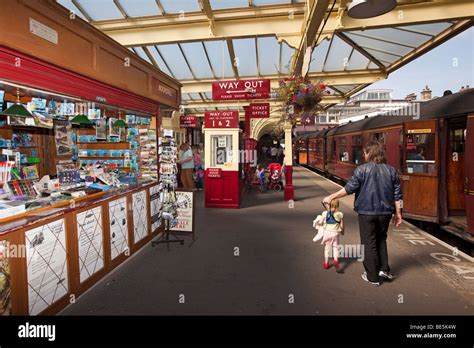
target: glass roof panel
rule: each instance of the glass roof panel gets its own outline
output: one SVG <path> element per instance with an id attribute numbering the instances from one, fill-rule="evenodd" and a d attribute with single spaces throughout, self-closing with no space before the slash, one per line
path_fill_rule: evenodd
<path id="1" fill-rule="evenodd" d="M 387 53 L 382 52 L 367 48 L 364 49 L 369 53 L 375 58 L 382 62 L 385 65 L 387 65 L 387 63 L 391 64 L 392 63 L 399 59 L 400 57 Z"/>
<path id="2" fill-rule="evenodd" d="M 369 59 L 362 55 L 359 51 L 355 50 L 352 53 L 350 58 L 346 65 L 346 70 L 361 70 L 366 68 L 369 63 Z"/>
<path id="3" fill-rule="evenodd" d="M 91 19 L 95 21 L 102 20 L 119 19 L 124 17 L 118 8 L 114 3 L 113 0 L 103 0 L 99 1 L 95 0 L 77 0 L 77 2 L 91 18 Z"/>
<path id="4" fill-rule="evenodd" d="M 228 51 L 226 42 L 222 40 L 218 41 L 209 41 L 203 42 L 212 65 L 214 71 L 218 78 L 224 78 L 233 77 L 233 72 Z"/>
<path id="5" fill-rule="evenodd" d="M 151 63 L 150 59 L 148 57 L 145 53 L 142 47 L 135 47 L 133 48 L 138 56 L 150 63 Z"/>
<path id="6" fill-rule="evenodd" d="M 372 38 L 384 40 L 409 46 L 413 47 L 417 47 L 427 41 L 431 37 L 424 35 L 403 31 L 398 30 L 394 28 L 384 28 L 380 29 L 373 29 L 362 31 L 354 31 L 346 32 L 346 34 L 352 33 Z"/>
<path id="7" fill-rule="evenodd" d="M 333 40 L 329 54 L 327 58 L 325 66 L 323 68 L 324 71 L 339 71 L 344 70 L 344 63 L 348 62 L 350 54 L 352 50 L 352 47 L 336 36 L 333 36 Z"/>
<path id="8" fill-rule="evenodd" d="M 203 92 L 204 96 L 205 94 L 206 99 L 212 100 L 212 92 Z"/>
<path id="9" fill-rule="evenodd" d="M 398 28 L 404 29 L 411 30 L 422 33 L 433 35 L 437 35 L 452 25 L 452 23 L 448 22 L 439 22 L 437 23 L 423 24 L 407 26 L 401 26 Z"/>
<path id="10" fill-rule="evenodd" d="M 72 12 L 77 16 L 78 16 L 84 20 L 88 21 L 87 20 L 75 5 L 73 4 L 71 0 L 57 0 L 58 3 L 69 10 L 71 12 Z"/>
<path id="11" fill-rule="evenodd" d="M 160 0 L 160 2 L 162 6 L 166 13 L 170 14 L 171 13 L 181 13 L 182 10 L 184 13 L 189 12 L 200 12 L 201 10 L 197 0 Z"/>
<path id="12" fill-rule="evenodd" d="M 155 0 L 119 0 L 119 3 L 127 14 L 128 16 L 133 17 L 150 16 L 155 15 L 159 15 L 160 13 L 159 9 Z"/>
<path id="13" fill-rule="evenodd" d="M 329 45 L 330 41 L 328 40 L 323 40 L 320 44 L 313 49 L 309 71 L 314 72 L 321 72 L 323 67 L 324 61 Z"/>
<path id="14" fill-rule="evenodd" d="M 167 74 L 167 75 L 172 76 L 171 72 L 169 70 L 161 57 L 158 53 L 158 52 L 155 48 L 155 46 L 147 46 L 148 49 L 150 53 L 158 65 L 160 69 L 160 70 Z"/>
<path id="15" fill-rule="evenodd" d="M 289 45 L 284 42 L 282 42 L 281 63 L 281 73 L 286 74 L 288 73 L 291 65 L 291 60 L 293 55 L 295 51 L 295 49 L 291 48 Z"/>
<path id="16" fill-rule="evenodd" d="M 375 63 L 371 62 L 368 66 L 368 69 L 377 69 L 379 68 Z"/>
<path id="17" fill-rule="evenodd" d="M 183 93 L 181 94 L 182 100 L 188 101 L 189 99 L 190 101 L 190 97 L 188 93 Z"/>
<path id="18" fill-rule="evenodd" d="M 375 39 L 371 38 L 348 34 L 346 35 L 358 45 L 363 48 L 368 47 L 366 48 L 371 48 L 376 49 L 395 54 L 396 55 L 402 56 L 407 54 L 414 49 L 410 47 L 401 45 Z"/>
<path id="19" fill-rule="evenodd" d="M 198 93 L 192 92 L 194 93 L 188 93 L 188 94 L 192 100 L 200 100 L 198 101 L 202 100 L 202 99 L 199 93 Z"/>
<path id="20" fill-rule="evenodd" d="M 357 84 L 347 84 L 345 85 L 334 85 L 335 88 L 340 91 L 344 93 L 344 94 L 352 90 L 358 86 Z"/>
<path id="21" fill-rule="evenodd" d="M 191 72 L 187 66 L 186 62 L 177 44 L 165 44 L 156 46 L 163 59 L 176 79 L 181 80 L 189 80 L 193 79 Z"/>
<path id="22" fill-rule="evenodd" d="M 244 7 L 248 7 L 248 0 L 210 0 L 210 2 L 211 8 L 217 10 L 222 9 L 235 8 Z"/>
<path id="23" fill-rule="evenodd" d="M 280 45 L 275 37 L 262 37 L 258 38 L 257 37 L 260 70 L 261 74 L 266 75 L 270 75 L 277 74 L 278 69 L 279 65 L 279 53 Z"/>
<path id="24" fill-rule="evenodd" d="M 182 43 L 180 44 L 183 51 L 196 78 L 213 78 L 213 74 L 208 62 L 206 55 L 201 42 L 194 42 L 190 43 Z"/>
<path id="25" fill-rule="evenodd" d="M 239 76 L 257 76 L 257 62 L 256 57 L 255 38 L 246 38 L 244 39 L 236 39 L 232 40 L 233 42 L 234 49 Z"/>
<path id="26" fill-rule="evenodd" d="M 253 4 L 256 6 L 272 5 L 277 4 L 287 4 L 291 3 L 291 0 L 253 0 Z"/>

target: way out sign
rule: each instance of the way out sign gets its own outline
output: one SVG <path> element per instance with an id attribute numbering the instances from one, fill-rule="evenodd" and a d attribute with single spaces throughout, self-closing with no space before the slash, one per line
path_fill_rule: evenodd
<path id="1" fill-rule="evenodd" d="M 270 98 L 270 80 L 266 79 L 259 79 L 255 80 L 239 80 L 217 81 L 212 83 L 212 100 L 233 100 L 256 99 L 266 99 Z"/>
<path id="2" fill-rule="evenodd" d="M 239 128 L 239 111 L 223 111 L 219 111 L 205 112 L 204 124 L 205 128 Z"/>
<path id="3" fill-rule="evenodd" d="M 253 118 L 269 118 L 270 114 L 270 103 L 250 103 L 249 108 L 250 117 Z"/>

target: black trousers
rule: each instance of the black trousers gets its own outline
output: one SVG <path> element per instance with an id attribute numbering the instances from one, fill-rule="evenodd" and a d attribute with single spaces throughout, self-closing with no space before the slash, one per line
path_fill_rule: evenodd
<path id="1" fill-rule="evenodd" d="M 363 264 L 369 281 L 375 282 L 379 282 L 379 271 L 389 272 L 387 245 L 386 243 L 387 233 L 392 216 L 393 215 L 358 215 L 360 233 L 361 243 L 364 248 L 364 257 Z"/>

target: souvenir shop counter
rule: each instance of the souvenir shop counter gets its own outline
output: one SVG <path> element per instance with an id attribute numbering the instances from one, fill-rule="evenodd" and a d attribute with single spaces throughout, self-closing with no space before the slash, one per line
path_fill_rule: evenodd
<path id="1" fill-rule="evenodd" d="M 67 206 L 53 206 L 32 211 L 25 216 L 10 219 L 6 222 L 0 222 L 0 277 L 3 285 L 0 289 L 0 315 L 48 315 L 57 313 L 82 293 L 147 243 L 162 230 L 160 213 L 159 186 L 157 180 L 137 184 L 126 189 L 116 189 L 78 199 L 71 205 L 69 201 Z"/>

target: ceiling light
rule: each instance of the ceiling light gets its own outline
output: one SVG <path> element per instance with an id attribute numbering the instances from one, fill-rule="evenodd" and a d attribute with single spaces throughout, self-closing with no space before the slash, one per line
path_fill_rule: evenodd
<path id="1" fill-rule="evenodd" d="M 376 17 L 384 14 L 389 12 L 395 8 L 397 4 L 396 0 L 353 0 L 348 6 L 348 16 L 352 18 L 361 19 Z"/>

